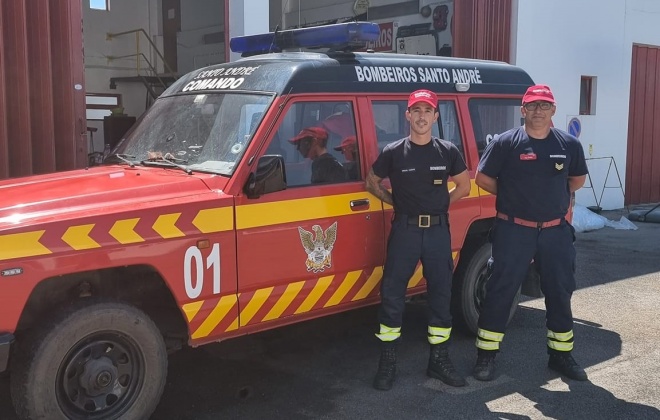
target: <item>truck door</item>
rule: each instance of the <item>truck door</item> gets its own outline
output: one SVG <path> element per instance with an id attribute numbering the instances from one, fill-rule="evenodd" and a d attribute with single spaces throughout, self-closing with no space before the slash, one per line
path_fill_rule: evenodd
<path id="1" fill-rule="evenodd" d="M 383 212 L 381 202 L 367 193 L 364 186 L 365 164 L 361 161 L 360 140 L 355 121 L 354 102 L 347 98 L 324 101 L 296 101 L 288 104 L 268 136 L 260 154 L 280 155 L 284 158 L 287 188 L 282 191 L 265 194 L 258 198 L 237 197 L 236 218 L 238 265 L 238 285 L 240 312 L 240 326 L 255 329 L 291 322 L 292 317 L 309 318 L 358 306 L 378 300 L 378 283 L 382 275 L 384 252 Z"/>

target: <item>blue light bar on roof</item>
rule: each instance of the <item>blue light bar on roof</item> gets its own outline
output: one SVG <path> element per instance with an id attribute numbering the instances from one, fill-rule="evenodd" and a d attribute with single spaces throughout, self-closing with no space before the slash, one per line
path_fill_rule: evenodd
<path id="1" fill-rule="evenodd" d="M 231 38 L 230 47 L 233 52 L 240 53 L 244 56 L 270 52 L 278 52 L 289 49 L 308 48 L 330 48 L 339 50 L 359 48 L 363 48 L 367 42 L 374 42 L 378 39 L 380 32 L 378 24 L 369 22 L 348 22 L 344 23 L 314 27 L 295 29 L 269 33 Z"/>

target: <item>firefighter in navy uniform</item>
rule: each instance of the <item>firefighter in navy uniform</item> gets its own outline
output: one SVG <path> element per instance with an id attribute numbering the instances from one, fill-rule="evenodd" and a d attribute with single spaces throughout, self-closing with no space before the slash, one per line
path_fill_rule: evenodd
<path id="1" fill-rule="evenodd" d="M 494 379 L 495 368 L 494 359 L 503 338 L 512 303 L 526 275 L 530 263 L 533 259 L 539 273 L 546 306 L 547 344 L 550 368 L 574 380 L 588 380 L 585 371 L 576 363 L 571 354 L 573 347 L 573 321 L 571 309 L 571 297 L 576 286 L 574 274 L 575 267 L 574 228 L 564 219 L 570 207 L 571 194 L 583 186 L 588 171 L 582 146 L 576 138 L 567 133 L 552 127 L 551 119 L 557 109 L 552 91 L 545 84 L 529 87 L 523 98 L 521 112 L 524 118 L 524 126 L 507 131 L 489 143 L 479 164 L 475 182 L 481 188 L 495 195 L 497 216 L 490 234 L 492 244 L 491 273 L 486 286 L 486 295 L 479 318 L 476 344 L 478 353 L 473 375 L 478 380 L 486 381 Z"/>
<path id="2" fill-rule="evenodd" d="M 378 369 L 373 385 L 376 389 L 391 390 L 396 370 L 396 346 L 400 339 L 407 285 L 420 259 L 427 285 L 429 309 L 428 340 L 431 346 L 427 375 L 453 386 L 465 386 L 465 379 L 457 373 L 449 358 L 448 347 L 452 324 L 450 309 L 453 264 L 447 211 L 450 203 L 470 194 L 470 178 L 464 161 L 456 146 L 449 142 L 433 137 L 431 131 L 438 118 L 437 97 L 433 92 L 426 90 L 417 90 L 410 95 L 405 116 L 410 123 L 410 136 L 387 145 L 372 166 L 366 181 L 367 190 L 395 208 L 387 249 L 387 254 L 381 286 L 381 305 L 379 311 L 380 330 L 376 335 L 382 344 Z M 380 183 L 387 176 L 390 180 L 392 189 L 391 193 Z M 447 182 L 450 175 L 456 186 L 448 191 Z"/>

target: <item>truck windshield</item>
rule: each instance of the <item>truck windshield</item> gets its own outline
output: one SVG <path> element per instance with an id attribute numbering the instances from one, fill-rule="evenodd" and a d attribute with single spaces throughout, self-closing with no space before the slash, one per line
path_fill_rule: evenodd
<path id="1" fill-rule="evenodd" d="M 227 93 L 205 93 L 194 95 L 184 95 L 161 98 L 157 100 L 140 122 L 117 147 L 113 153 L 135 157 L 135 163 L 147 161 L 153 156 L 170 156 L 190 170 L 215 173 L 230 176 L 242 156 L 267 108 L 275 96 L 251 94 Z"/>

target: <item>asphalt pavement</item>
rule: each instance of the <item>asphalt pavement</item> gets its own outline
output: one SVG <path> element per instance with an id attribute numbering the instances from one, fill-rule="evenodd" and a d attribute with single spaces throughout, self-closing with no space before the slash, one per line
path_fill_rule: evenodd
<path id="1" fill-rule="evenodd" d="M 378 345 L 373 335 L 376 325 L 376 307 L 365 308 L 198 348 L 187 348 L 171 356 L 168 380 L 164 395 L 152 419 L 432 419 L 660 419 L 660 274 L 660 224 L 635 222 L 639 229 L 634 231 L 607 228 L 577 234 L 578 263 L 577 268 L 578 289 L 573 298 L 575 344 L 574 357 L 588 372 L 590 382 L 566 381 L 546 367 L 544 304 L 542 298 L 522 302 L 507 331 L 498 357 L 496 380 L 486 383 L 478 382 L 469 376 L 476 354 L 473 337 L 457 331 L 453 335 L 451 353 L 455 365 L 468 379 L 468 386 L 454 389 L 424 375 L 428 358 L 424 301 L 410 302 L 407 306 L 399 355 L 398 374 L 393 390 L 387 392 L 372 390 L 371 383 L 377 365 Z M 9 401 L 7 376 L 0 378 L 0 420 L 15 420 Z M 602 212 L 608 219 L 617 220 L 626 210 Z"/>

